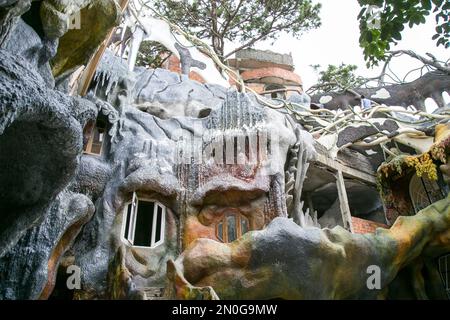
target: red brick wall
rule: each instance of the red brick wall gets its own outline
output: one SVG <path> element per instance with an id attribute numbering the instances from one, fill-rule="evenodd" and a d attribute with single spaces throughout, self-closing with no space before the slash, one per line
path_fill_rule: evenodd
<path id="1" fill-rule="evenodd" d="M 375 232 L 376 228 L 383 228 L 388 229 L 389 227 L 388 226 L 384 224 L 371 221 L 355 217 L 352 217 L 352 221 L 353 229 L 354 233 L 362 234 Z"/>
<path id="2" fill-rule="evenodd" d="M 299 75 L 291 71 L 275 67 L 266 67 L 263 68 L 247 70 L 241 73 L 241 76 L 245 82 L 246 81 L 256 80 L 268 77 L 274 77 L 295 83 L 295 84 L 302 85 L 302 81 Z"/>

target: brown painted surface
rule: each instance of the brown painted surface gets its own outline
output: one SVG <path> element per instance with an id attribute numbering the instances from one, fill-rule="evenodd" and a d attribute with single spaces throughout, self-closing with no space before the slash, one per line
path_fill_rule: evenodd
<path id="1" fill-rule="evenodd" d="M 259 79 L 270 77 L 278 78 L 295 83 L 302 86 L 302 81 L 299 75 L 291 71 L 279 68 L 273 67 L 269 67 L 267 68 L 263 68 L 244 71 L 241 75 L 244 81 L 254 80 Z"/>

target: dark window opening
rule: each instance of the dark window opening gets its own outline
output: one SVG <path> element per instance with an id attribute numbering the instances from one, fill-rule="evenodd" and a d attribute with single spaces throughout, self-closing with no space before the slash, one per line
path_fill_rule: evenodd
<path id="1" fill-rule="evenodd" d="M 137 246 L 142 246 L 147 247 L 151 246 L 152 234 L 153 225 L 154 203 L 152 202 L 145 202 L 141 201 L 138 206 L 135 231 L 133 244 Z"/>
<path id="2" fill-rule="evenodd" d="M 265 92 L 266 92 L 265 96 L 272 99 L 286 99 L 286 87 L 282 85 L 272 84 L 265 86 Z"/>
<path id="3" fill-rule="evenodd" d="M 100 155 L 102 154 L 102 150 L 105 139 L 107 128 L 107 123 L 102 120 L 97 120 L 94 126 L 94 122 L 89 122 L 86 126 L 84 130 L 85 143 L 84 146 L 84 152 L 89 154 Z"/>
<path id="4" fill-rule="evenodd" d="M 145 247 L 155 247 L 164 242 L 165 222 L 166 207 L 155 201 L 138 199 L 136 193 L 133 193 L 132 201 L 126 207 L 122 233 L 123 235 L 123 240 L 134 246 Z"/>
<path id="5" fill-rule="evenodd" d="M 250 140 L 249 136 L 245 136 L 245 155 L 247 160 L 250 159 L 250 143 L 249 139 Z"/>

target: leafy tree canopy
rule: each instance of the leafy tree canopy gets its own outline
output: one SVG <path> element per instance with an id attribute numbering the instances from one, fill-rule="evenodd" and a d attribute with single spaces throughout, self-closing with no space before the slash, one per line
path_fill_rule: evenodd
<path id="1" fill-rule="evenodd" d="M 136 60 L 136 66 L 140 66 L 153 69 L 160 68 L 165 61 L 170 57 L 171 53 L 164 46 L 157 42 L 151 41 L 143 41 L 139 49 Z"/>
<path id="2" fill-rule="evenodd" d="M 433 38 L 438 46 L 450 47 L 450 0 L 357 0 L 362 8 L 358 16 L 361 34 L 359 39 L 360 45 L 364 51 L 364 55 L 368 65 L 377 65 L 379 61 L 384 60 L 391 46 L 403 38 L 401 34 L 407 24 L 410 28 L 414 26 L 425 23 L 427 15 L 434 14 L 436 22 L 435 34 Z"/>
<path id="3" fill-rule="evenodd" d="M 356 75 L 355 72 L 357 69 L 357 65 L 349 65 L 342 63 L 338 66 L 334 65 L 328 65 L 327 69 L 320 71 L 321 65 L 311 65 L 319 74 L 319 78 L 317 84 L 310 88 L 309 93 L 334 92 L 341 91 L 346 88 L 356 88 L 368 81 L 364 78 Z"/>
<path id="4" fill-rule="evenodd" d="M 185 30 L 194 34 L 198 37 L 210 39 L 214 50 L 223 61 L 239 50 L 250 47 L 259 41 L 269 39 L 276 40 L 283 31 L 298 38 L 303 32 L 320 26 L 319 15 L 321 4 L 313 4 L 311 0 L 157 0 L 150 3 L 157 12 Z M 239 47 L 225 54 L 225 40 L 241 43 Z"/>

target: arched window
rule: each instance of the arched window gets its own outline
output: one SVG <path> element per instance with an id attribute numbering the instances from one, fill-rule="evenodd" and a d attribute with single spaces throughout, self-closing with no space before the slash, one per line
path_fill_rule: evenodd
<path id="1" fill-rule="evenodd" d="M 143 199 L 139 199 L 135 193 L 133 193 L 132 201 L 126 206 L 124 214 L 125 214 L 122 229 L 122 237 L 123 241 L 133 246 L 152 248 L 158 246 L 164 242 L 166 207 L 157 201 Z"/>
<path id="2" fill-rule="evenodd" d="M 240 214 L 236 213 L 229 213 L 224 215 L 222 219 L 219 222 L 216 227 L 216 234 L 217 238 L 223 242 L 228 243 L 233 241 L 240 237 L 248 231 L 249 231 L 249 220 L 244 216 Z"/>
<path id="3" fill-rule="evenodd" d="M 435 202 L 442 199 L 443 195 L 437 183 L 431 180 L 424 177 L 418 177 L 415 173 L 410 182 L 409 188 L 409 192 L 410 196 L 414 209 L 416 213 L 430 205 Z"/>

